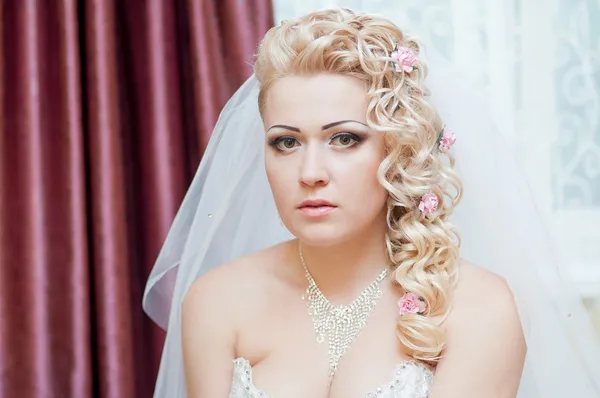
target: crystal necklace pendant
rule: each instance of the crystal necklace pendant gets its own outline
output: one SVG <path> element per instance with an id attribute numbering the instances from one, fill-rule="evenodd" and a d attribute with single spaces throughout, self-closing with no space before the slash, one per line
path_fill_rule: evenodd
<path id="1" fill-rule="evenodd" d="M 329 375 L 328 373 L 330 385 L 337 370 L 342 357 L 347 351 L 352 343 L 367 323 L 369 317 L 382 295 L 381 284 L 388 274 L 389 267 L 385 268 L 371 284 L 352 302 L 348 305 L 333 306 L 323 294 L 309 272 L 304 259 L 301 245 L 300 247 L 300 257 L 308 283 L 306 291 L 302 298 L 307 301 L 308 312 L 312 319 L 316 334 L 316 339 L 319 344 L 328 341 Z"/>

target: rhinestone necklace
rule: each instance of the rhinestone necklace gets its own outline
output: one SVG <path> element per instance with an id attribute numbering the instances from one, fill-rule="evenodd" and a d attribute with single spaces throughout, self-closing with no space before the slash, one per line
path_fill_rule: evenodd
<path id="1" fill-rule="evenodd" d="M 329 344 L 329 384 L 331 384 L 341 359 L 359 333 L 366 324 L 369 317 L 383 293 L 380 287 L 381 282 L 385 279 L 388 273 L 387 266 L 370 285 L 350 304 L 335 306 L 331 304 L 318 287 L 307 268 L 300 244 L 300 257 L 308 282 L 308 286 L 302 299 L 307 300 L 308 312 L 313 321 L 318 343 L 322 344 L 326 339 Z"/>

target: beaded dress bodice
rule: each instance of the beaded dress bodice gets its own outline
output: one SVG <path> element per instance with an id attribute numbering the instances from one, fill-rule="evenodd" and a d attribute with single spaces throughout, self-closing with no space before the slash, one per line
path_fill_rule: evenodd
<path id="1" fill-rule="evenodd" d="M 433 383 L 433 372 L 418 362 L 412 361 L 404 361 L 397 366 L 390 381 L 386 384 L 364 392 L 364 398 L 427 398 L 431 387 Z M 234 362 L 234 370 L 230 398 L 275 398 L 270 396 L 264 391 L 259 389 L 253 384 L 252 375 L 252 368 L 249 362 L 243 358 L 237 358 Z"/>

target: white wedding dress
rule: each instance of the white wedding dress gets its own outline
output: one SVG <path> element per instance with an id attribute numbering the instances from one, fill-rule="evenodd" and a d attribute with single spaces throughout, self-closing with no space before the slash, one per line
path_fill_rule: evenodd
<path id="1" fill-rule="evenodd" d="M 386 384 L 375 388 L 369 391 L 365 391 L 364 396 L 367 398 L 426 398 L 429 394 L 430 389 L 433 383 L 433 372 L 421 364 L 415 361 L 404 361 L 398 365 L 394 371 L 390 381 Z M 248 360 L 241 357 L 234 360 L 234 370 L 230 398 L 275 398 L 268 395 L 266 391 L 261 390 L 253 384 L 252 372 L 252 368 Z"/>

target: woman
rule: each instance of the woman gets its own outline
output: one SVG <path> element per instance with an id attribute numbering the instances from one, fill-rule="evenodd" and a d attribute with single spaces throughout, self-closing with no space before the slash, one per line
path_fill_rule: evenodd
<path id="1" fill-rule="evenodd" d="M 161 397 L 365 397 L 506 397 L 597 396 L 592 373 L 598 370 L 591 354 L 598 352 L 587 321 L 575 302 L 557 310 L 545 295 L 553 286 L 537 272 L 552 269 L 543 250 L 543 238 L 529 221 L 526 189 L 511 179 L 518 176 L 511 162 L 493 154 L 502 144 L 486 124 L 466 88 L 441 78 L 446 93 L 437 92 L 416 41 L 386 19 L 344 10 L 318 11 L 269 30 L 258 51 L 254 77 L 241 88 L 224 109 L 199 170 L 151 276 L 145 298 L 145 309 L 161 324 L 170 323 L 156 394 Z M 462 182 L 454 168 L 455 134 L 474 159 L 461 175 L 467 189 L 483 191 L 472 195 L 457 232 L 449 217 L 462 198 Z M 589 356 L 571 346 L 567 336 L 575 325 Z M 466 251 L 487 267 L 482 268 L 463 259 L 460 236 L 473 245 Z M 504 180 L 511 194 L 502 197 L 488 191 Z M 470 155 L 456 155 L 458 165 Z M 518 242 L 528 239 L 528 252 Z"/>

